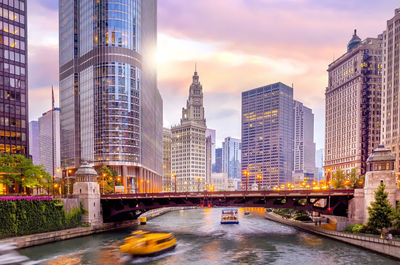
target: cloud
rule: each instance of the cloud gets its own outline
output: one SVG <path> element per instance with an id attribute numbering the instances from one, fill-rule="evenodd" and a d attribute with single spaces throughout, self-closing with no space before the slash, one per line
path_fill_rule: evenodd
<path id="1" fill-rule="evenodd" d="M 398 0 L 375 1 L 367 0 L 340 1 L 334 0 L 204 0 L 198 1 L 176 0 L 159 0 L 158 5 L 158 83 L 164 102 L 164 126 L 176 125 L 181 117 L 181 110 L 186 104 L 189 88 L 196 61 L 203 86 L 206 116 L 208 126 L 217 130 L 218 142 L 227 136 L 240 137 L 241 91 L 280 81 L 289 85 L 294 84 L 294 97 L 313 109 L 315 116 L 315 140 L 320 148 L 324 143 L 324 93 L 327 82 L 327 67 L 330 62 L 344 53 L 354 28 L 358 29 L 359 36 L 363 39 L 367 37 L 375 37 L 384 30 L 387 19 L 392 18 L 394 9 L 398 7 Z M 35 118 L 50 107 L 48 93 L 50 86 L 58 82 L 58 0 L 28 0 L 29 44 L 29 65 L 30 117 Z"/>

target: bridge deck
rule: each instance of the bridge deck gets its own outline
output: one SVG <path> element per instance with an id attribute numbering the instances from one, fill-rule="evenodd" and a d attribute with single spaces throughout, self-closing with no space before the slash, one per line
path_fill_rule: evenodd
<path id="1" fill-rule="evenodd" d="M 231 191 L 209 192 L 182 192 L 148 193 L 126 194 L 107 194 L 101 195 L 101 199 L 129 199 L 138 198 L 136 199 L 145 198 L 185 198 L 189 197 L 194 198 L 202 198 L 206 197 L 210 198 L 227 197 L 294 197 L 315 197 L 313 198 L 332 196 L 330 197 L 343 196 L 354 196 L 354 189 L 344 189 L 342 190 L 328 190 L 324 191 L 304 190 L 273 191 Z"/>

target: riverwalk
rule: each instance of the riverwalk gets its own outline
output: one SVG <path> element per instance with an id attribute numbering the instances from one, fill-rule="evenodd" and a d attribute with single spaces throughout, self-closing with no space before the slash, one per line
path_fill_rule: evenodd
<path id="1" fill-rule="evenodd" d="M 377 252 L 383 254 L 399 259 L 400 259 L 400 240 L 395 239 L 391 240 L 382 239 L 377 236 L 369 235 L 365 235 L 355 234 L 343 232 L 334 231 L 322 228 L 314 225 L 314 223 L 306 223 L 299 221 L 288 219 L 283 218 L 279 215 L 272 213 L 266 213 L 265 217 L 269 220 L 296 227 L 302 230 L 316 234 L 334 239 L 350 244 Z"/>
<path id="2" fill-rule="evenodd" d="M 15 244 L 17 249 L 24 248 L 68 239 L 85 236 L 93 234 L 98 233 L 120 229 L 123 229 L 139 225 L 139 221 L 135 219 L 130 221 L 107 223 L 95 224 L 88 227 L 80 227 L 69 229 L 48 232 L 35 234 L 9 238 L 0 240 L 0 244 Z M 163 208 L 152 210 L 142 214 L 141 217 L 146 217 L 148 220 L 166 213 L 171 211 L 184 210 L 184 207 L 172 207 L 170 208 Z"/>

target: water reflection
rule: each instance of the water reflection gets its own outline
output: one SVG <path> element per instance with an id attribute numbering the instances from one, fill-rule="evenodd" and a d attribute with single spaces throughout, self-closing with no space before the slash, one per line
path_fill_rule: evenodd
<path id="1" fill-rule="evenodd" d="M 175 250 L 155 257 L 132 258 L 121 254 L 118 249 L 124 237 L 128 236 L 130 230 L 106 233 L 54 243 L 22 250 L 21 253 L 44 264 L 154 264 L 158 265 L 183 264 L 322 264 L 399 264 L 394 260 L 374 253 L 332 240 L 301 232 L 293 228 L 272 222 L 264 219 L 264 208 L 248 208 L 239 210 L 240 225 L 220 225 L 221 209 L 213 209 L 203 208 L 169 213 L 149 221 L 142 229 L 157 232 L 174 232 L 178 240 L 178 244 Z M 244 211 L 250 211 L 250 215 L 244 215 Z"/>

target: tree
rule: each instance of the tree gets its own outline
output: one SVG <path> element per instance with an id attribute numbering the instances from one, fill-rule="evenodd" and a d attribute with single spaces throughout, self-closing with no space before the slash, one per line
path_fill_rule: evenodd
<path id="1" fill-rule="evenodd" d="M 332 174 L 332 181 L 331 183 L 333 188 L 336 189 L 342 189 L 346 188 L 345 182 L 346 178 L 346 176 L 343 171 L 344 170 L 338 169 L 333 173 Z"/>
<path id="2" fill-rule="evenodd" d="M 397 212 L 396 210 L 395 215 L 394 220 L 395 218 L 393 225 L 397 228 L 395 229 L 400 230 L 400 203 L 398 203 L 397 206 Z"/>
<path id="3" fill-rule="evenodd" d="M 98 179 L 98 181 L 100 188 L 101 193 L 114 193 L 115 183 L 118 183 L 118 172 L 106 166 L 102 166 L 99 171 L 100 173 Z"/>
<path id="4" fill-rule="evenodd" d="M 32 160 L 20 155 L 11 154 L 5 153 L 0 153 L 0 172 L 2 172 L 0 179 L 0 183 L 5 184 L 9 186 L 14 186 L 18 187 L 19 185 L 26 188 L 32 189 L 40 187 L 45 187 L 51 185 L 51 177 L 45 170 L 43 165 L 33 165 Z M 18 192 L 18 188 L 16 191 Z"/>
<path id="5" fill-rule="evenodd" d="M 352 188 L 356 189 L 357 188 L 362 188 L 364 187 L 364 183 L 365 177 L 364 175 L 359 175 L 358 172 L 358 168 L 356 167 L 357 168 L 352 168 L 350 174 L 349 178 L 350 182 L 350 183 L 349 187 Z"/>
<path id="6" fill-rule="evenodd" d="M 392 222 L 394 218 L 394 210 L 387 198 L 389 194 L 385 190 L 385 186 L 382 181 L 380 185 L 375 192 L 375 201 L 371 202 L 371 206 L 368 207 L 369 217 L 367 224 L 368 227 L 374 229 L 378 229 L 382 235 L 384 228 L 388 228 L 392 226 Z"/>

